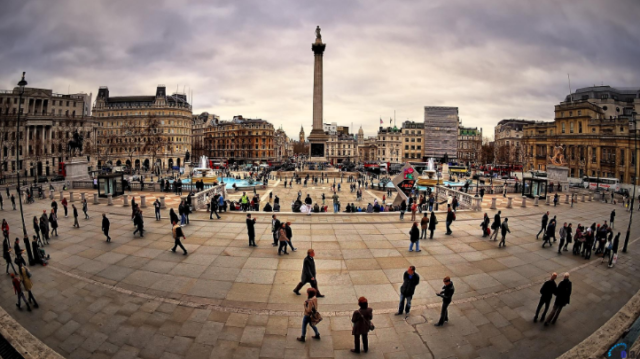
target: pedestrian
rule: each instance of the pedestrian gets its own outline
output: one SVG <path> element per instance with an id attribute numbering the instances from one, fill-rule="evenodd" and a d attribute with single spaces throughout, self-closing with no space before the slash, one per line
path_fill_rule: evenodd
<path id="1" fill-rule="evenodd" d="M 89 215 L 88 214 L 88 205 L 86 200 L 85 198 L 82 202 L 82 209 L 84 213 L 85 217 L 85 219 L 90 219 Z"/>
<path id="2" fill-rule="evenodd" d="M 568 227 L 566 229 L 566 240 L 563 251 L 568 251 L 568 246 L 571 242 L 572 244 L 572 235 L 573 237 L 572 230 L 572 223 L 569 223 Z"/>
<path id="3" fill-rule="evenodd" d="M 407 207 L 406 202 L 405 200 L 402 200 L 400 204 L 400 220 L 402 220 L 404 219 L 404 215 L 406 211 Z"/>
<path id="4" fill-rule="evenodd" d="M 272 244 L 274 247 L 278 245 L 278 240 L 281 223 L 277 218 L 275 214 L 273 215 L 272 216 L 272 224 L 273 242 Z"/>
<path id="5" fill-rule="evenodd" d="M 618 233 L 614 239 L 611 246 L 611 251 L 608 266 L 610 268 L 614 266 L 617 261 L 617 255 L 619 244 L 620 232 L 618 232 Z"/>
<path id="6" fill-rule="evenodd" d="M 316 335 L 311 338 L 315 339 L 320 340 L 320 334 L 317 328 L 317 325 L 321 319 L 321 317 L 318 312 L 318 304 L 316 296 L 316 290 L 312 288 L 308 288 L 307 291 L 308 298 L 304 303 L 304 312 L 302 323 L 302 330 L 301 337 L 295 338 L 301 342 L 306 342 L 306 337 L 307 325 L 310 325 Z"/>
<path id="7" fill-rule="evenodd" d="M 304 201 L 305 204 L 307 209 L 307 215 L 311 215 L 312 199 L 311 199 L 309 194 L 308 193 Z"/>
<path id="8" fill-rule="evenodd" d="M 501 211 L 498 211 L 494 217 L 494 221 L 491 226 L 491 230 L 494 232 L 489 236 L 489 240 L 493 239 L 492 238 L 496 241 L 497 241 L 498 232 L 501 227 Z"/>
<path id="9" fill-rule="evenodd" d="M 3 198 L 1 192 L 0 195 L 0 210 L 3 210 Z"/>
<path id="10" fill-rule="evenodd" d="M 58 227 L 58 223 L 57 216 L 54 210 L 52 209 L 49 216 L 48 221 L 50 224 L 51 230 L 50 234 L 53 235 L 55 231 L 56 238 L 58 235 L 58 230 L 57 232 Z"/>
<path id="11" fill-rule="evenodd" d="M 9 241 L 9 226 L 6 220 L 7 219 L 3 219 L 1 228 L 3 233 L 4 239 L 7 241 Z"/>
<path id="12" fill-rule="evenodd" d="M 450 304 L 455 291 L 454 285 L 449 276 L 446 276 L 443 280 L 444 285 L 441 292 L 435 294 L 442 298 L 443 302 L 441 310 L 441 314 L 440 318 L 438 322 L 435 326 L 443 326 L 444 322 L 448 322 L 448 307 Z"/>
<path id="13" fill-rule="evenodd" d="M 567 232 L 568 227 L 566 222 L 564 222 L 563 226 L 559 231 L 560 239 L 560 243 L 558 249 L 558 254 L 562 254 L 562 251 L 567 235 L 568 230 Z"/>
<path id="14" fill-rule="evenodd" d="M 409 252 L 413 252 L 413 248 L 415 244 L 416 247 L 416 251 L 418 252 L 422 251 L 419 248 L 419 234 L 420 232 L 418 228 L 418 223 L 414 222 L 409 232 L 410 237 L 410 241 Z"/>
<path id="15" fill-rule="evenodd" d="M 559 197 L 560 196 L 556 193 L 555 192 L 553 199 L 554 207 L 556 207 L 558 203 Z"/>
<path id="16" fill-rule="evenodd" d="M 74 223 L 73 226 L 77 228 L 80 228 L 78 221 L 78 213 L 77 209 L 73 203 L 72 206 L 74 219 Z"/>
<path id="17" fill-rule="evenodd" d="M 39 222 L 37 216 L 34 216 L 33 219 L 33 227 L 36 234 L 35 236 L 39 242 L 40 241 L 42 244 L 43 242 L 40 236 L 40 229 Z"/>
<path id="18" fill-rule="evenodd" d="M 63 205 L 64 213 L 65 218 L 68 217 L 68 203 L 65 197 L 63 197 L 61 201 L 62 207 Z"/>
<path id="19" fill-rule="evenodd" d="M 186 241 L 186 236 L 185 236 L 181 227 L 176 220 L 172 222 L 173 226 L 172 230 L 172 234 L 174 238 L 174 247 L 170 250 L 175 253 L 178 246 L 184 251 L 183 255 L 188 255 L 187 251 L 181 242 L 181 238 L 185 239 Z"/>
<path id="20" fill-rule="evenodd" d="M 251 213 L 247 214 L 246 224 L 248 232 L 249 242 L 249 246 L 258 247 L 255 243 L 255 228 L 254 228 L 256 220 L 255 218 L 251 219 Z"/>
<path id="21" fill-rule="evenodd" d="M 506 240 L 506 234 L 511 232 L 508 226 L 508 218 L 505 218 L 501 225 L 501 232 L 502 238 L 499 244 L 499 247 L 506 247 L 505 238 Z"/>
<path id="22" fill-rule="evenodd" d="M 429 229 L 430 233 L 429 239 L 433 239 L 433 235 L 436 228 L 436 226 L 438 223 L 438 222 L 433 211 L 431 211 L 428 229 Z"/>
<path id="23" fill-rule="evenodd" d="M 550 247 L 554 244 L 550 241 L 553 236 L 555 243 L 555 220 L 552 219 L 549 223 L 546 230 L 544 235 L 543 236 L 543 241 L 542 248 L 544 248 L 547 243 L 548 243 Z"/>
<path id="24" fill-rule="evenodd" d="M 398 313 L 397 311 L 396 315 L 402 315 L 404 309 L 404 313 L 408 316 L 411 308 L 411 303 L 413 295 L 414 295 L 416 286 L 419 285 L 420 277 L 415 271 L 416 270 L 415 266 L 410 266 L 407 270 L 403 275 L 403 283 L 400 289 L 400 299 Z"/>
<path id="25" fill-rule="evenodd" d="M 563 307 L 570 304 L 570 299 L 572 292 L 572 284 L 569 278 L 569 274 L 568 272 L 564 274 L 564 279 L 559 283 L 555 292 L 556 298 L 553 308 L 547 319 L 544 323 L 545 327 L 550 323 L 555 324 L 560 313 Z"/>
<path id="26" fill-rule="evenodd" d="M 32 293 L 33 284 L 31 280 L 32 275 L 25 265 L 20 265 L 19 268 L 20 278 L 24 287 L 24 290 L 28 292 L 28 297 L 25 301 L 28 305 L 29 303 L 33 304 L 33 307 L 37 309 L 39 306 L 35 298 Z"/>
<path id="27" fill-rule="evenodd" d="M 615 217 L 616 216 L 615 209 L 613 210 L 612 211 L 610 215 L 610 226 L 613 230 L 614 227 L 614 223 Z"/>
<path id="28" fill-rule="evenodd" d="M 287 243 L 289 239 L 288 239 L 287 235 L 286 228 L 282 227 L 279 229 L 279 233 L 278 240 L 279 240 L 278 255 L 281 255 L 282 252 L 287 255 L 289 254 L 287 251 Z"/>
<path id="29" fill-rule="evenodd" d="M 447 232 L 444 234 L 449 235 L 453 234 L 452 233 L 450 226 L 451 226 L 452 222 L 456 220 L 456 216 L 454 212 L 452 211 L 450 207 L 449 206 L 446 218 L 446 228 Z"/>
<path id="30" fill-rule="evenodd" d="M 418 206 L 419 205 L 415 202 L 413 203 L 412 203 L 410 208 L 411 210 L 411 221 L 414 222 L 416 221 L 416 214 Z"/>
<path id="31" fill-rule="evenodd" d="M 308 249 L 307 254 L 303 262 L 303 267 L 301 276 L 301 280 L 293 291 L 296 295 L 300 295 L 299 291 L 305 284 L 309 283 L 316 291 L 316 295 L 319 299 L 325 297 L 319 291 L 317 282 L 316 277 L 316 270 L 314 258 L 315 257 L 315 253 L 313 249 Z"/>
<path id="32" fill-rule="evenodd" d="M 339 197 L 335 191 L 334 194 L 332 197 L 334 209 L 334 213 L 337 213 L 339 209 Z"/>
<path id="33" fill-rule="evenodd" d="M 17 272 L 13 264 L 11 257 L 12 248 L 11 247 L 10 242 L 8 239 L 4 239 L 6 240 L 3 240 L 3 257 L 6 262 L 6 273 L 9 274 L 9 267 L 10 265 L 13 270 L 16 275 L 18 273 Z"/>
<path id="34" fill-rule="evenodd" d="M 178 207 L 178 212 L 180 216 L 180 225 L 182 226 L 186 225 L 187 221 L 186 220 L 186 213 L 185 215 L 186 209 L 186 205 L 184 200 L 181 200 L 181 202 Z"/>
<path id="35" fill-rule="evenodd" d="M 427 235 L 428 224 L 429 222 L 428 214 L 429 213 L 425 212 L 422 219 L 421 220 L 421 230 L 420 239 L 426 239 Z"/>
<path id="36" fill-rule="evenodd" d="M 54 198 L 51 203 L 51 208 L 53 209 L 56 216 L 57 218 L 57 213 L 58 205 L 56 200 Z"/>
<path id="37" fill-rule="evenodd" d="M 353 326 L 352 330 L 352 334 L 354 337 L 354 349 L 350 349 L 352 353 L 360 353 L 361 348 L 360 343 L 360 338 L 362 338 L 362 351 L 366 353 L 368 352 L 368 332 L 374 329 L 371 321 L 373 317 L 373 309 L 368 307 L 368 300 L 364 297 L 360 297 L 358 300 L 359 309 L 353 312 L 351 321 Z"/>
<path id="38" fill-rule="evenodd" d="M 44 216 L 46 217 L 40 217 L 39 222 L 40 231 L 42 235 L 42 239 L 43 245 L 46 244 L 44 243 L 49 244 L 49 234 L 48 217 Z"/>
<path id="39" fill-rule="evenodd" d="M 135 231 L 133 233 L 134 237 L 136 235 L 135 234 L 139 232 L 140 233 L 140 237 L 143 237 L 144 229 L 144 225 L 143 212 L 140 210 L 138 210 L 134 218 L 134 224 L 136 227 Z"/>
<path id="40" fill-rule="evenodd" d="M 161 211 L 160 213 L 161 207 L 161 203 L 157 197 L 156 200 L 154 202 L 154 208 L 156 221 L 162 220 L 161 219 Z"/>
<path id="41" fill-rule="evenodd" d="M 294 252 L 298 249 L 292 245 L 292 235 L 293 237 L 291 226 L 291 222 L 286 222 L 285 228 L 288 241 L 287 242 L 293 252 Z"/>
<path id="42" fill-rule="evenodd" d="M 14 194 L 11 194 L 10 199 L 12 204 L 13 210 L 17 210 L 16 209 L 15 197 Z"/>
<path id="43" fill-rule="evenodd" d="M 222 218 L 218 215 L 219 207 L 218 203 L 218 199 L 215 195 L 211 200 L 209 206 L 210 204 L 210 220 L 213 219 L 213 215 L 215 214 L 218 220 Z"/>
<path id="44" fill-rule="evenodd" d="M 533 322 L 536 323 L 538 320 L 539 312 L 544 304 L 544 310 L 540 319 L 541 322 L 544 322 L 546 314 L 548 310 L 552 297 L 556 291 L 557 287 L 555 280 L 557 277 L 557 273 L 553 272 L 550 279 L 545 282 L 541 288 L 540 291 L 541 296 L 536 311 Z"/>
<path id="45" fill-rule="evenodd" d="M 542 232 L 543 233 L 543 237 L 546 232 L 548 222 L 549 218 L 549 212 L 547 211 L 542 217 L 541 224 L 541 228 L 537 235 L 536 234 L 536 238 L 537 240 L 539 236 Z"/>
<path id="46" fill-rule="evenodd" d="M 170 208 L 169 217 L 170 215 L 170 222 L 173 223 L 179 223 L 179 221 L 180 221 L 178 216 L 175 212 L 173 208 Z"/>
<path id="47" fill-rule="evenodd" d="M 102 230 L 104 234 L 107 238 L 106 237 L 106 242 L 110 242 L 111 241 L 111 237 L 109 235 L 110 222 L 105 213 L 103 213 L 102 218 L 103 216 L 102 223 Z"/>
<path id="48" fill-rule="evenodd" d="M 29 312 L 31 311 L 31 308 L 22 290 L 22 285 L 17 275 L 12 273 L 11 275 L 14 292 L 17 296 L 18 301 L 15 305 L 21 310 L 21 302 L 23 299 L 25 303 Z"/>

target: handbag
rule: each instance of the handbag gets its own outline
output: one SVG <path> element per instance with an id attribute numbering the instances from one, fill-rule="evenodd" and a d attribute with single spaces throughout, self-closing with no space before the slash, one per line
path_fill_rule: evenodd
<path id="1" fill-rule="evenodd" d="M 363 321 L 368 325 L 369 331 L 373 331 L 375 330 L 375 326 L 371 321 L 366 319 L 362 314 L 360 311 L 358 311 Z"/>
<path id="2" fill-rule="evenodd" d="M 317 311 L 315 307 L 313 307 L 311 311 L 311 313 L 309 317 L 312 324 L 316 325 L 323 320 L 323 318 L 321 314 Z M 305 307 L 309 303 L 307 300 L 305 303 Z"/>

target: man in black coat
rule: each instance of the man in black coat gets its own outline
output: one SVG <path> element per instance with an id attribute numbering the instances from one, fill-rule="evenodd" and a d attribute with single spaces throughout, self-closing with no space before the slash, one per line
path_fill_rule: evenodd
<path id="1" fill-rule="evenodd" d="M 557 277 L 557 273 L 554 272 L 549 280 L 544 283 L 540 290 L 541 297 L 538 305 L 536 311 L 533 322 L 536 323 L 538 320 L 539 312 L 543 305 L 546 306 L 544 310 L 541 317 L 541 321 L 544 321 L 547 312 L 552 298 L 556 291 L 557 287 L 555 280 Z"/>
<path id="2" fill-rule="evenodd" d="M 436 295 L 442 297 L 443 301 L 441 312 L 441 316 L 438 323 L 434 326 L 443 326 L 444 322 L 448 322 L 448 307 L 452 301 L 452 297 L 455 291 L 453 284 L 449 276 L 448 276 L 443 279 L 444 284 L 443 289 L 440 293 L 436 293 Z"/>
<path id="3" fill-rule="evenodd" d="M 210 219 L 213 219 L 213 215 L 215 214 L 217 218 L 218 219 L 222 218 L 218 215 L 219 207 L 218 203 L 219 195 L 216 195 L 211 199 L 210 204 Z"/>
<path id="4" fill-rule="evenodd" d="M 539 236 L 542 232 L 543 233 L 543 237 L 546 233 L 547 225 L 549 218 L 549 213 L 548 211 L 543 215 L 541 223 L 541 228 L 537 235 L 536 234 L 536 238 L 537 240 Z"/>
<path id="5" fill-rule="evenodd" d="M 249 241 L 249 246 L 251 246 L 258 247 L 255 243 L 255 228 L 254 228 L 256 220 L 255 218 L 253 219 L 251 218 L 251 214 L 247 214 L 246 225 L 247 225 Z"/>
<path id="6" fill-rule="evenodd" d="M 138 231 L 140 233 L 140 237 L 143 237 L 144 227 L 143 213 L 140 209 L 139 211 L 137 211 L 134 217 L 134 225 L 136 226 L 136 230 L 132 233 L 135 235 Z"/>
<path id="7" fill-rule="evenodd" d="M 109 235 L 110 222 L 106 215 L 106 214 L 103 213 L 102 226 L 102 230 L 106 237 L 107 237 L 106 242 L 110 242 L 111 241 L 111 237 Z"/>
<path id="8" fill-rule="evenodd" d="M 292 238 L 293 236 L 291 226 L 291 222 L 286 222 L 284 225 L 284 226 L 288 240 L 288 242 L 287 242 L 291 249 L 291 250 L 295 252 L 297 249 L 292 244 Z"/>
<path id="9" fill-rule="evenodd" d="M 274 246 L 274 247 L 278 245 L 278 243 L 279 231 L 281 227 L 281 222 L 277 219 L 276 214 L 272 215 L 272 225 L 273 241 L 274 241 L 272 245 Z"/>
<path id="10" fill-rule="evenodd" d="M 311 287 L 316 290 L 316 297 L 322 298 L 325 295 L 321 295 L 317 285 L 316 274 L 316 270 L 315 263 L 314 259 L 315 253 L 313 249 L 309 249 L 303 263 L 303 267 L 300 282 L 293 291 L 296 295 L 300 295 L 299 291 L 306 283 L 310 283 Z"/>
<path id="11" fill-rule="evenodd" d="M 548 318 L 544 323 L 545 327 L 550 323 L 555 324 L 558 317 L 563 307 L 570 303 L 570 298 L 572 291 L 572 284 L 569 278 L 569 274 L 568 272 L 564 274 L 564 278 L 558 285 L 555 293 L 556 297 L 553 308 Z"/>
<path id="12" fill-rule="evenodd" d="M 420 283 L 420 277 L 415 271 L 415 266 L 410 266 L 403 276 L 403 283 L 400 289 L 400 299 L 398 313 L 397 311 L 396 315 L 403 315 L 403 309 L 408 317 L 411 307 L 412 296 L 414 295 L 416 286 Z M 406 305 L 404 304 L 406 299 Z"/>
<path id="13" fill-rule="evenodd" d="M 552 245 L 551 238 L 553 238 L 555 243 L 555 240 L 556 222 L 553 218 L 549 223 L 545 232 L 543 236 L 543 243 L 542 248 L 544 248 L 546 243 L 548 243 L 551 248 Z"/>
<path id="14" fill-rule="evenodd" d="M 491 226 L 491 228 L 494 232 L 490 235 L 489 240 L 493 239 L 497 241 L 498 234 L 498 230 L 501 228 L 502 221 L 501 223 L 501 211 L 498 211 L 494 217 L 494 221 Z"/>

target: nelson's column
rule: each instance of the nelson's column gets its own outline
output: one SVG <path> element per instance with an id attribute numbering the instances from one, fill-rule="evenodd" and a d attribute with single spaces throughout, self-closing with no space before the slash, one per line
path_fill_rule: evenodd
<path id="1" fill-rule="evenodd" d="M 308 137 L 310 145 L 310 162 L 327 162 L 325 155 L 326 149 L 326 143 L 328 138 L 323 129 L 323 55 L 326 45 L 322 41 L 319 25 L 316 29 L 316 40 L 312 45 L 312 49 L 314 53 L 314 80 L 313 103 L 313 125 L 312 130 Z"/>

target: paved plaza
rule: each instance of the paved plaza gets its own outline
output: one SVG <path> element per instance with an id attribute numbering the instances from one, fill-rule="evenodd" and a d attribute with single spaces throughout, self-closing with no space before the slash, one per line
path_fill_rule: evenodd
<path id="1" fill-rule="evenodd" d="M 638 245 L 633 243 L 612 270 L 595 255 L 590 262 L 566 252 L 558 256 L 556 247 L 543 249 L 536 236 L 544 210 L 558 216 L 559 225 L 565 222 L 588 224 L 607 220 L 612 209 L 618 212 L 615 229 L 625 232 L 629 213 L 621 206 L 591 202 L 568 205 L 505 209 L 503 200 L 498 204 L 511 227 L 504 250 L 480 235 L 481 212 L 459 212 L 451 236 L 445 236 L 444 214 L 438 214 L 439 225 L 433 240 L 421 240 L 421 252 L 408 252 L 409 215 L 401 222 L 396 214 L 322 214 L 309 216 L 281 213 L 279 220 L 292 222 L 293 242 L 299 251 L 278 257 L 270 231 L 270 214 L 257 214 L 257 248 L 248 247 L 244 213 L 222 213 L 222 220 L 210 220 L 207 212 L 192 214 L 190 225 L 184 227 L 188 257 L 168 251 L 173 246 L 167 208 L 161 221 L 154 221 L 152 207 L 145 209 L 145 238 L 134 237 L 129 207 L 122 207 L 120 198 L 114 206 L 89 205 L 90 220 L 80 219 L 81 229 L 72 228 L 73 218 L 60 218 L 59 235 L 45 248 L 52 258 L 48 267 L 31 267 L 34 293 L 41 307 L 32 312 L 18 311 L 8 278 L 1 293 L 0 305 L 30 332 L 66 358 L 347 358 L 359 356 L 348 351 L 353 347 L 350 318 L 360 296 L 368 297 L 376 330 L 370 334 L 370 353 L 359 355 L 374 358 L 555 358 L 581 341 L 610 318 L 639 289 Z M 315 248 L 319 287 L 326 297 L 319 299 L 319 311 L 326 317 L 318 326 L 323 339 L 298 343 L 304 298 L 291 292 L 299 280 L 306 249 Z M 570 271 L 574 293 L 556 325 L 547 327 L 532 322 L 542 281 L 552 272 Z M 414 296 L 412 312 L 408 318 L 395 316 L 402 276 L 409 265 L 415 265 L 422 279 Z M 299 189 L 318 200 L 324 190 L 330 205 L 329 186 L 283 188 L 280 182 L 274 180 L 268 191 L 257 191 L 266 201 L 269 190 L 280 197 L 284 211 Z M 456 290 L 447 325 L 438 329 L 433 326 L 439 317 L 441 299 L 435 296 L 446 274 L 452 277 Z M 28 231 L 31 217 L 50 207 L 47 200 L 24 206 Z M 20 231 L 19 211 L 8 210 L 0 213 L 9 222 L 13 236 Z M 103 211 L 110 216 L 112 243 L 106 243 L 99 227 Z M 341 194 L 342 202 L 355 198 L 344 181 Z M 367 190 L 362 203 L 372 202 L 382 192 Z M 632 225 L 632 242 L 638 237 L 639 224 Z M 167 203 L 177 208 L 177 199 L 168 197 Z M 160 193 L 147 193 L 147 204 Z M 486 195 L 483 206 L 488 206 L 491 197 Z M 486 209 L 491 219 L 496 211 Z"/>

